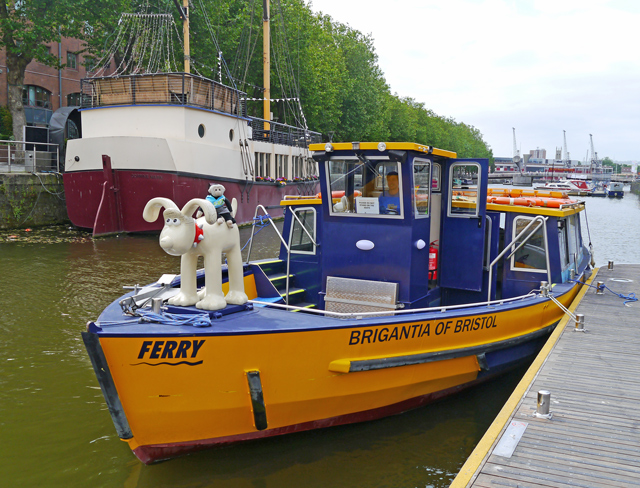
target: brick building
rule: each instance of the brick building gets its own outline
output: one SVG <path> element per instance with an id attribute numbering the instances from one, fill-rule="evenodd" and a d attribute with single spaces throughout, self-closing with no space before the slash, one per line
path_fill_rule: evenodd
<path id="1" fill-rule="evenodd" d="M 28 125 L 47 126 L 54 111 L 61 107 L 79 105 L 81 86 L 80 80 L 86 77 L 87 73 L 82 55 L 77 53 L 81 50 L 83 42 L 73 38 L 63 38 L 61 43 L 55 42 L 48 44 L 51 54 L 62 59 L 67 66 L 61 70 L 33 61 L 27 66 L 24 79 L 23 102 Z M 0 106 L 7 106 L 8 94 L 6 53 L 3 48 L 0 52 Z"/>

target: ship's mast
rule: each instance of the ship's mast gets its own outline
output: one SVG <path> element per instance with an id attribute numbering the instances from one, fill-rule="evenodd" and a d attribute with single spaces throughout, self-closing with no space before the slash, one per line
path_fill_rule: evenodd
<path id="1" fill-rule="evenodd" d="M 188 0 L 183 0 L 183 4 L 181 7 L 177 0 L 173 0 L 175 5 L 179 12 L 181 20 L 183 20 L 183 27 L 184 49 L 184 73 L 190 73 L 190 40 L 189 29 Z"/>
<path id="2" fill-rule="evenodd" d="M 188 0 L 183 0 L 183 26 L 184 48 L 184 73 L 190 73 L 190 42 L 189 25 L 188 4 Z"/>
<path id="3" fill-rule="evenodd" d="M 270 101 L 270 24 L 270 19 L 269 0 L 263 0 L 263 81 L 264 87 L 263 110 L 263 117 L 265 121 L 264 128 L 265 131 L 271 130 L 269 122 L 271 118 Z"/>

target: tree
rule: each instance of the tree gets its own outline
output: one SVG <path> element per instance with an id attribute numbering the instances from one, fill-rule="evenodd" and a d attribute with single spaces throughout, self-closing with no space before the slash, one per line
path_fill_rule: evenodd
<path id="1" fill-rule="evenodd" d="M 26 122 L 22 99 L 25 71 L 28 64 L 34 60 L 60 69 L 63 65 L 60 60 L 51 53 L 46 44 L 60 40 L 63 36 L 89 40 L 94 36 L 98 37 L 106 30 L 99 28 L 109 19 L 113 19 L 112 25 L 116 23 L 123 2 L 116 0 L 107 0 L 99 2 L 92 0 L 10 0 L 0 2 L 0 48 L 6 49 L 8 90 L 8 107 L 13 118 L 13 135 L 16 140 L 22 139 L 22 129 Z"/>
<path id="2" fill-rule="evenodd" d="M 616 174 L 620 173 L 620 165 L 616 163 L 608 157 L 604 157 L 602 160 L 602 166 L 612 167 L 613 169 L 613 173 L 617 173 Z"/>

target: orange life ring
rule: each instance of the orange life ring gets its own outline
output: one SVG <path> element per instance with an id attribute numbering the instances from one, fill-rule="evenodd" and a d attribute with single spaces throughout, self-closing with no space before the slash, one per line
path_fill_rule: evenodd
<path id="1" fill-rule="evenodd" d="M 487 202 L 492 203 L 504 205 L 512 205 L 529 206 L 527 207 L 535 206 L 533 199 L 527 198 L 500 197 L 488 197 Z"/>
<path id="2" fill-rule="evenodd" d="M 521 197 L 519 198 L 507 197 L 487 196 L 487 203 L 491 203 L 505 205 L 517 205 L 530 207 L 539 206 L 537 207 L 556 208 L 561 208 L 561 206 L 577 203 L 577 201 L 568 198 L 546 197 L 537 196 L 535 197 Z"/>

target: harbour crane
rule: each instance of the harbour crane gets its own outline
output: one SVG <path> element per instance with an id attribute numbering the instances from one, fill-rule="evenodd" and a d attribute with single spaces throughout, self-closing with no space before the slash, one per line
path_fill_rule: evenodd
<path id="1" fill-rule="evenodd" d="M 563 160 L 564 164 L 567 168 L 571 166 L 571 162 L 569 153 L 567 147 L 566 135 L 566 131 L 564 130 L 563 129 L 564 147 L 564 156 Z"/>
<path id="2" fill-rule="evenodd" d="M 520 152 L 517 148 L 515 130 L 514 126 L 512 129 L 513 131 L 513 159 L 512 157 L 513 162 L 519 170 L 521 174 L 522 172 L 523 174 L 523 168 L 522 168 Z"/>
<path id="3" fill-rule="evenodd" d="M 598 159 L 597 154 L 594 149 L 593 139 L 592 134 L 588 134 L 590 135 L 591 158 L 591 165 L 592 169 L 598 169 L 601 167 L 601 163 Z"/>

